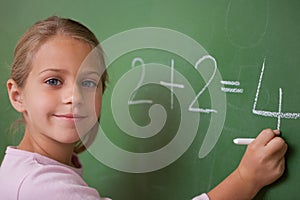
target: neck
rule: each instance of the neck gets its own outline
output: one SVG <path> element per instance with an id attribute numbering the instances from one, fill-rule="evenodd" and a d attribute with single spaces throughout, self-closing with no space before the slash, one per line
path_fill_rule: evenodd
<path id="1" fill-rule="evenodd" d="M 73 166 L 72 160 L 73 150 L 74 144 L 66 144 L 60 143 L 46 136 L 41 137 L 37 138 L 33 135 L 35 134 L 30 134 L 29 130 L 26 128 L 23 139 L 21 141 L 18 147 L 19 149 L 32 152 L 37 153 L 50 158 L 57 161 L 70 166 Z"/>

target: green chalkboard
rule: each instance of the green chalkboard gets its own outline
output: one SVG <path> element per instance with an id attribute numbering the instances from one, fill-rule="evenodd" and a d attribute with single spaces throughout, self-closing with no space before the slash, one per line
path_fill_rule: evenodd
<path id="1" fill-rule="evenodd" d="M 0 111 L 0 127 L 1 131 L 0 150 L 0 161 L 3 157 L 7 145 L 17 145 L 22 135 L 22 130 L 12 135 L 9 130 L 11 124 L 19 117 L 9 103 L 5 85 L 13 58 L 13 50 L 18 39 L 28 27 L 38 20 L 54 15 L 73 18 L 88 26 L 98 37 L 105 51 L 110 79 L 107 90 L 104 95 L 101 123 L 101 130 L 93 146 L 87 151 L 80 155 L 84 166 L 84 179 L 104 196 L 109 196 L 114 199 L 190 199 L 199 194 L 210 190 L 236 168 L 244 152 L 246 147 L 233 144 L 232 140 L 237 137 L 254 137 L 264 128 L 280 128 L 283 136 L 289 145 L 287 156 L 286 172 L 276 183 L 264 188 L 255 199 L 299 199 L 298 185 L 300 178 L 298 171 L 300 160 L 299 136 L 300 98 L 299 88 L 300 40 L 300 2 L 295 0 L 282 1 L 256 0 L 190 0 L 184 1 L 170 0 L 86 1 L 73 0 L 55 1 L 1 1 L 0 12 Z"/>

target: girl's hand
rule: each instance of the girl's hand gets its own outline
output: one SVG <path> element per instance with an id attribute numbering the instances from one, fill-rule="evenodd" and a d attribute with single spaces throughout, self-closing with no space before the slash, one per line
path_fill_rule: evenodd
<path id="1" fill-rule="evenodd" d="M 287 150 L 287 145 L 281 137 L 278 137 L 281 133 L 277 130 L 266 129 L 262 131 L 252 143 L 248 145 L 247 149 L 237 169 L 240 177 L 243 182 L 255 191 L 255 190 L 259 190 L 263 187 L 273 182 L 279 178 L 283 174 L 285 167 L 285 160 L 284 156 Z"/>

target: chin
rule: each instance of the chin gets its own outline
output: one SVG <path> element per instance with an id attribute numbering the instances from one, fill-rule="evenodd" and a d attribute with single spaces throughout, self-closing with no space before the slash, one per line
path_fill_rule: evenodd
<path id="1" fill-rule="evenodd" d="M 76 143 L 76 142 L 80 140 L 80 137 L 77 131 L 75 130 L 66 130 L 62 131 L 63 130 L 59 131 L 56 131 L 57 134 L 55 135 L 53 135 L 53 139 L 61 143 L 68 144 Z"/>
<path id="2" fill-rule="evenodd" d="M 78 135 L 75 137 L 69 138 L 71 137 L 67 138 L 62 138 L 58 139 L 59 142 L 65 144 L 73 144 L 79 141 L 80 139 L 80 138 Z"/>

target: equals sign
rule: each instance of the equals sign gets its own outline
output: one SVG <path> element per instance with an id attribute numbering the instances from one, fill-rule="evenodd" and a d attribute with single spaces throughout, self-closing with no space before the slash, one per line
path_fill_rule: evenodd
<path id="1" fill-rule="evenodd" d="M 225 87 L 225 84 L 226 85 L 233 86 L 240 86 L 240 82 L 238 81 L 223 81 L 222 79 L 221 83 L 222 85 L 223 83 L 224 87 L 222 87 L 221 86 L 221 91 L 228 93 L 243 93 L 244 90 L 240 88 L 232 87 Z"/>

